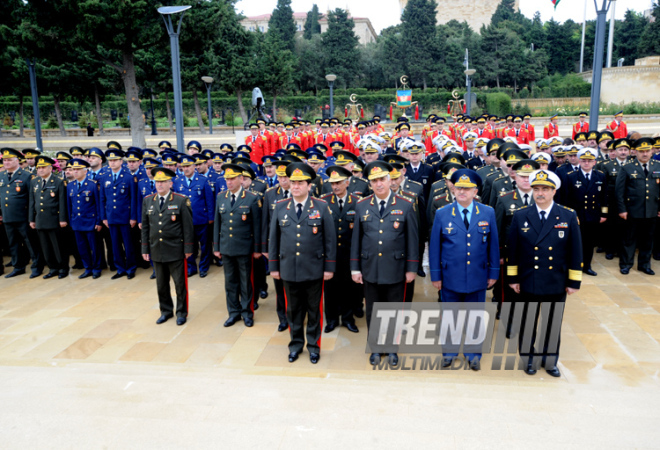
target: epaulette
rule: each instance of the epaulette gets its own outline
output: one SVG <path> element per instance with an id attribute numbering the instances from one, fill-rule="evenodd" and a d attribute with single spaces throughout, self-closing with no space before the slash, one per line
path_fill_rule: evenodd
<path id="1" fill-rule="evenodd" d="M 446 193 L 444 193 L 434 196 L 432 200 L 434 201 L 441 198 L 446 198 Z"/>
<path id="2" fill-rule="evenodd" d="M 395 197 L 399 198 L 411 204 L 412 204 L 414 203 L 410 200 L 398 194 L 395 194 Z"/>
<path id="3" fill-rule="evenodd" d="M 327 202 L 321 198 L 315 197 L 314 198 L 314 199 L 322 203 L 327 204 Z"/>
<path id="4" fill-rule="evenodd" d="M 258 182 L 257 181 L 263 184 L 266 184 L 265 181 L 258 178 L 254 180 L 254 182 Z"/>
<path id="5" fill-rule="evenodd" d="M 284 198 L 286 199 L 281 199 L 275 202 L 276 204 L 279 203 L 280 203 L 290 200 L 290 198 Z"/>
<path id="6" fill-rule="evenodd" d="M 177 193 L 176 192 L 172 192 L 174 195 L 180 197 L 185 198 L 189 198 L 185 196 Z"/>
<path id="7" fill-rule="evenodd" d="M 272 191 L 273 190 L 279 187 L 278 185 L 274 186 L 273 186 L 267 189 L 266 192 Z"/>
<path id="8" fill-rule="evenodd" d="M 358 203 L 361 203 L 373 197 L 374 194 L 372 194 L 359 200 Z"/>
<path id="9" fill-rule="evenodd" d="M 596 170 L 597 172 L 604 173 L 602 170 L 598 169 L 593 169 Z"/>
<path id="10" fill-rule="evenodd" d="M 495 182 L 501 179 L 504 179 L 508 177 L 508 175 L 501 175 L 494 180 Z"/>
<path id="11" fill-rule="evenodd" d="M 420 186 L 422 186 L 422 183 L 412 180 L 408 179 L 407 181 L 410 183 L 412 183 L 416 184 Z"/>
<path id="12" fill-rule="evenodd" d="M 357 201 L 359 201 L 363 198 L 362 197 L 354 193 L 350 193 L 352 194 L 348 194 L 352 197 Z"/>
<path id="13" fill-rule="evenodd" d="M 157 195 L 158 195 L 156 191 L 155 193 L 150 194 L 144 198 L 155 197 Z"/>
<path id="14" fill-rule="evenodd" d="M 333 194 L 332 192 L 324 194 L 320 197 L 317 198 L 319 199 L 323 199 L 324 201 L 326 196 L 327 197 L 334 195 Z"/>
<path id="15" fill-rule="evenodd" d="M 511 195 L 515 193 L 517 191 L 513 190 L 515 191 L 509 191 L 505 193 L 500 195 L 501 198 L 507 196 L 507 195 Z"/>
<path id="16" fill-rule="evenodd" d="M 88 178 L 86 181 L 89 181 L 95 184 L 97 184 L 97 180 L 91 179 Z"/>
<path id="17" fill-rule="evenodd" d="M 557 205 L 561 207 L 562 207 L 562 208 L 571 212 L 575 212 L 574 210 L 570 208 L 560 204 Z"/>
<path id="18" fill-rule="evenodd" d="M 496 175 L 500 175 L 501 177 L 502 173 L 496 170 L 495 170 L 486 175 L 486 177 L 490 177 Z"/>
<path id="19" fill-rule="evenodd" d="M 247 189 L 244 191 L 253 195 L 257 196 L 258 194 L 251 190 Z"/>

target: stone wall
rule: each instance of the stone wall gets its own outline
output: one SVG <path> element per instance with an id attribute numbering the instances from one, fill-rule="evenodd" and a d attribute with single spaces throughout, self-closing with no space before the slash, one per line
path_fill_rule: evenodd
<path id="1" fill-rule="evenodd" d="M 652 57 L 646 58 L 643 64 L 637 64 L 634 66 L 628 66 L 612 68 L 604 68 L 602 75 L 601 98 L 601 103 L 628 104 L 634 102 L 644 103 L 660 101 L 660 65 L 646 65 L 654 60 L 650 59 L 659 57 Z M 593 74 L 591 71 L 579 74 L 586 81 L 591 83 Z"/>
<path id="2" fill-rule="evenodd" d="M 445 24 L 454 19 L 460 22 L 466 21 L 474 31 L 479 32 L 482 26 L 490 24 L 492 16 L 501 2 L 500 0 L 436 0 L 438 5 L 437 10 L 437 18 L 438 24 Z M 409 0 L 399 0 L 402 12 Z M 515 8 L 519 10 L 519 0 L 515 0 Z"/>

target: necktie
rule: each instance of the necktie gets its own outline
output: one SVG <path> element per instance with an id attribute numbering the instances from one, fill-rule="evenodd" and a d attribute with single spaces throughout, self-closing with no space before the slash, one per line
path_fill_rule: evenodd
<path id="1" fill-rule="evenodd" d="M 117 174 L 113 174 L 113 183 L 116 183 L 117 179 Z"/>
<path id="2" fill-rule="evenodd" d="M 191 183 L 191 179 L 189 178 L 187 178 L 187 186 L 190 187 Z"/>
<path id="3" fill-rule="evenodd" d="M 274 182 L 273 178 L 269 178 L 269 187 L 273 187 L 274 186 Z"/>
<path id="4" fill-rule="evenodd" d="M 466 207 L 462 212 L 463 212 L 464 216 L 464 222 L 466 229 L 469 229 L 469 222 L 467 216 L 467 215 L 469 211 Z"/>
<path id="5" fill-rule="evenodd" d="M 516 135 L 518 138 L 519 134 L 519 130 L 516 130 Z"/>
<path id="6" fill-rule="evenodd" d="M 164 197 L 161 196 L 160 199 L 160 210 L 162 210 L 164 205 Z"/>
<path id="7" fill-rule="evenodd" d="M 298 203 L 297 206 L 297 217 L 300 218 L 302 214 L 302 203 Z"/>
<path id="8" fill-rule="evenodd" d="M 288 198 L 288 192 L 286 189 L 284 192 L 284 199 Z"/>
<path id="9" fill-rule="evenodd" d="M 590 176 L 590 175 L 588 172 L 586 175 L 585 173 L 586 181 L 589 182 Z"/>
<path id="10" fill-rule="evenodd" d="M 545 215 L 546 215 L 546 211 L 541 210 L 540 215 L 542 225 L 544 225 L 546 220 Z"/>
<path id="11" fill-rule="evenodd" d="M 152 179 L 152 181 L 150 181 L 151 190 L 153 191 L 155 188 L 155 183 Z"/>
<path id="12" fill-rule="evenodd" d="M 416 174 L 418 170 L 418 168 L 413 168 L 414 173 Z"/>
<path id="13" fill-rule="evenodd" d="M 82 182 L 78 182 L 78 190 L 81 190 L 82 188 Z"/>
<path id="14" fill-rule="evenodd" d="M 524 194 L 524 205 L 527 206 L 529 205 L 529 194 Z"/>
<path id="15" fill-rule="evenodd" d="M 232 194 L 231 197 L 231 204 L 232 208 L 234 206 L 236 197 L 235 194 Z"/>
<path id="16" fill-rule="evenodd" d="M 648 177 L 649 172 L 647 166 L 646 162 L 645 164 L 643 164 L 644 171 L 645 177 Z"/>
<path id="17" fill-rule="evenodd" d="M 381 218 L 383 216 L 385 209 L 385 202 L 386 201 L 382 200 L 380 202 L 380 210 L 379 210 Z"/>
<path id="18" fill-rule="evenodd" d="M 343 210 L 343 199 L 339 199 L 339 211 L 342 212 Z"/>

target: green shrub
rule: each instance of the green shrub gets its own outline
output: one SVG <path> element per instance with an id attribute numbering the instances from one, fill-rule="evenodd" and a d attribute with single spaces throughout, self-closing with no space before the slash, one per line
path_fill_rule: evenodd
<path id="1" fill-rule="evenodd" d="M 56 117 L 53 115 L 49 115 L 49 116 L 46 123 L 44 128 L 47 129 L 56 129 L 59 127 L 57 121 Z"/>
<path id="2" fill-rule="evenodd" d="M 511 97 L 504 93 L 495 93 L 491 94 L 487 94 L 486 103 L 488 113 L 500 116 L 503 116 L 512 112 L 512 106 Z"/>

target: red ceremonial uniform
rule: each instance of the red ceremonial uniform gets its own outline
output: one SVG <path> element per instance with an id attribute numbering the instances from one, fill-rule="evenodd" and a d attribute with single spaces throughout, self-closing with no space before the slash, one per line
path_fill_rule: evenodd
<path id="1" fill-rule="evenodd" d="M 285 136 L 280 138 L 278 150 L 279 148 L 286 149 L 287 144 L 293 143 L 298 145 L 302 147 L 300 139 L 298 137 L 291 135 L 290 137 L 285 135 Z"/>
<path id="2" fill-rule="evenodd" d="M 480 129 L 475 130 L 475 134 L 476 133 L 478 137 L 481 137 L 489 139 L 493 139 L 493 137 L 494 137 L 492 132 L 486 128 L 483 129 L 485 130 L 478 130 Z"/>
<path id="3" fill-rule="evenodd" d="M 424 142 L 426 150 L 426 155 L 430 155 L 428 154 L 435 152 L 434 146 L 433 143 L 433 139 L 437 137 L 439 134 L 437 130 L 432 130 L 434 131 L 428 130 L 430 131 L 426 133 L 426 138 Z"/>
<path id="4" fill-rule="evenodd" d="M 330 133 L 326 134 L 319 133 L 316 137 L 315 142 L 315 144 L 323 143 L 328 149 L 326 156 L 332 156 L 332 149 L 330 148 L 330 144 L 336 140 L 335 135 Z"/>
<path id="5" fill-rule="evenodd" d="M 551 123 L 550 123 L 544 127 L 544 139 L 548 139 L 555 136 L 559 136 L 558 127 L 558 126 Z"/>
<path id="6" fill-rule="evenodd" d="M 250 154 L 251 160 L 255 163 L 259 165 L 263 164 L 262 159 L 263 156 L 266 156 L 270 153 L 265 153 L 268 145 L 267 142 L 262 135 L 254 136 L 250 135 L 245 138 L 245 144 L 249 146 L 252 150 Z"/>
<path id="7" fill-rule="evenodd" d="M 573 127 L 573 131 L 572 138 L 575 139 L 576 135 L 579 133 L 587 133 L 589 130 L 589 123 L 585 121 L 586 122 L 577 122 Z"/>
<path id="8" fill-rule="evenodd" d="M 626 138 L 628 134 L 627 127 L 626 123 L 622 121 L 618 123 L 614 120 L 606 125 L 607 129 L 611 131 L 615 139 L 619 139 Z"/>
<path id="9" fill-rule="evenodd" d="M 527 131 L 529 141 L 531 142 L 535 141 L 535 129 L 533 125 L 531 124 L 527 124 L 523 123 L 521 127 Z"/>
<path id="10" fill-rule="evenodd" d="M 520 144 L 529 144 L 529 136 L 527 132 L 524 128 L 521 127 L 518 131 L 514 128 L 508 131 L 506 136 L 516 137 L 517 143 Z"/>

